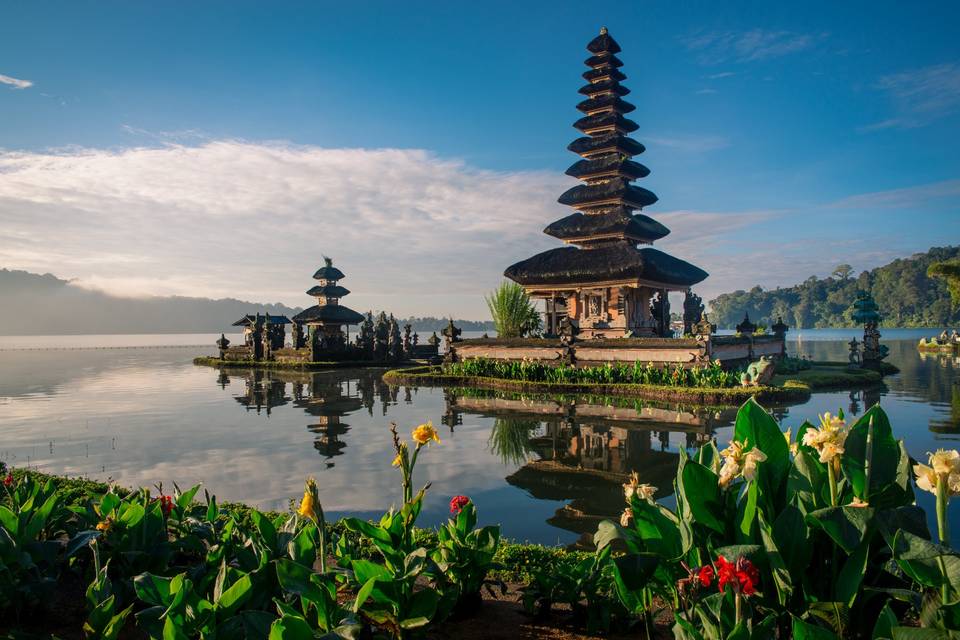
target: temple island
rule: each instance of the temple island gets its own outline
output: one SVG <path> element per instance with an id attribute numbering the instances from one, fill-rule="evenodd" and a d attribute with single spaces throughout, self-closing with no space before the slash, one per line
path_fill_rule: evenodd
<path id="1" fill-rule="evenodd" d="M 217 342 L 218 356 L 196 358 L 195 364 L 289 368 L 308 368 L 330 366 L 378 365 L 417 361 L 438 361 L 440 340 L 435 334 L 423 344 L 409 324 L 402 328 L 394 317 L 381 312 L 375 320 L 371 312 L 364 315 L 339 303 L 351 292 L 339 283 L 346 275 L 333 264 L 332 259 L 325 257 L 323 265 L 312 276 L 318 283 L 305 292 L 317 302 L 290 318 L 266 313 L 247 314 L 231 326 L 243 328 L 243 344 L 231 346 L 231 342 L 223 333 Z M 353 342 L 350 336 L 350 325 L 359 325 Z M 285 339 L 288 324 L 291 328 L 289 342 Z"/>
<path id="2" fill-rule="evenodd" d="M 783 356 L 786 326 L 780 321 L 771 335 L 757 335 L 748 320 L 738 336 L 717 336 L 704 316 L 702 300 L 691 289 L 709 276 L 703 269 L 651 246 L 671 232 L 666 226 L 641 212 L 658 201 L 656 194 L 633 183 L 650 175 L 650 169 L 633 159 L 646 151 L 643 145 L 629 136 L 639 126 L 625 116 L 637 107 L 623 99 L 629 92 L 618 54 L 622 49 L 605 28 L 588 45 L 587 71 L 582 74 L 587 84 L 578 90 L 584 98 L 576 107 L 584 115 L 572 125 L 583 134 L 567 146 L 579 158 L 565 173 L 583 182 L 565 191 L 557 201 L 574 209 L 572 214 L 548 225 L 543 232 L 567 244 L 515 263 L 505 270 L 504 276 L 522 285 L 532 298 L 544 301 L 543 322 L 545 337 L 539 340 L 463 340 L 451 345 L 450 359 L 489 358 L 501 360 L 552 359 L 585 365 L 625 361 L 692 366 L 718 361 L 727 365 L 744 363 L 765 356 L 773 358 Z M 683 292 L 683 338 L 672 337 L 669 292 Z"/>

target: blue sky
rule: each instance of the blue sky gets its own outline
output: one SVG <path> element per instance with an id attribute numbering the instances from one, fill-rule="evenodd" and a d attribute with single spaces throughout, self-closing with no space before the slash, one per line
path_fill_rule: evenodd
<path id="1" fill-rule="evenodd" d="M 956 36 L 960 5 L 953 3 L 771 3 L 501 3 L 273 2 L 5 3 L 0 16 L 0 266 L 52 272 L 90 286 L 126 294 L 181 293 L 303 303 L 310 274 L 324 252 L 343 265 L 356 308 L 385 306 L 406 313 L 485 315 L 481 295 L 498 282 L 504 266 L 557 244 L 539 231 L 566 211 L 554 201 L 570 182 L 561 172 L 575 159 L 564 147 L 571 141 L 586 44 L 604 24 L 620 43 L 646 164 L 653 173 L 641 183 L 661 197 L 647 212 L 674 230 L 659 246 L 712 272 L 702 291 L 706 297 L 730 289 L 791 284 L 847 261 L 859 271 L 926 248 L 960 241 L 960 42 Z M 40 237 L 52 226 L 70 231 L 71 239 L 52 247 Z M 249 255 L 262 256 L 268 264 L 252 265 Z"/>

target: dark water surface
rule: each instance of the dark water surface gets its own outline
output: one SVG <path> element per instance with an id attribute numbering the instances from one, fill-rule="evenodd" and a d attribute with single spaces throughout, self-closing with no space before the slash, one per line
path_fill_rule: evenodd
<path id="1" fill-rule="evenodd" d="M 316 476 L 325 508 L 331 515 L 373 516 L 399 501 L 398 471 L 393 468 L 388 424 L 395 421 L 406 434 L 412 426 L 430 420 L 439 427 L 443 443 L 422 454 L 415 482 L 433 482 L 421 524 L 435 524 L 445 519 L 450 496 L 466 493 L 478 503 L 482 521 L 503 523 L 505 536 L 546 543 L 570 542 L 622 508 L 621 484 L 630 470 L 638 470 L 643 481 L 662 488 L 658 495 L 667 502 L 679 450 L 715 436 L 722 446 L 729 438 L 734 411 L 606 398 L 553 398 L 425 388 L 390 388 L 381 382 L 382 370 L 346 370 L 312 373 L 237 371 L 226 374 L 190 363 L 203 350 L 165 346 L 145 349 L 0 350 L 0 458 L 10 464 L 137 485 L 202 483 L 222 500 L 243 500 L 263 508 L 282 509 L 300 492 L 305 476 Z M 786 429 L 827 410 L 857 415 L 879 401 L 913 456 L 920 458 L 936 448 L 960 448 L 960 358 L 920 355 L 915 348 L 917 338 L 935 332 L 885 330 L 884 341 L 901 373 L 887 378 L 882 388 L 817 394 L 801 405 L 771 408 Z M 842 360 L 851 331 L 806 331 L 789 342 L 790 351 L 819 359 Z M 0 349 L 34 345 L 0 340 Z M 932 496 L 920 495 L 920 504 L 932 512 Z"/>

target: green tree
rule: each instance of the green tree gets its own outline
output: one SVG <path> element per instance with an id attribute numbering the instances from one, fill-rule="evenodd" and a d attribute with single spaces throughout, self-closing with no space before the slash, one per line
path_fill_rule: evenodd
<path id="1" fill-rule="evenodd" d="M 960 307 L 960 259 L 947 260 L 949 261 L 938 262 L 930 265 L 927 270 L 927 275 L 933 278 L 937 278 L 945 280 L 953 306 Z"/>
<path id="2" fill-rule="evenodd" d="M 520 337 L 534 334 L 540 331 L 541 325 L 540 315 L 532 301 L 521 285 L 505 280 L 498 288 L 485 297 L 486 302 L 496 328 L 499 337 L 505 338 Z"/>
<path id="3" fill-rule="evenodd" d="M 846 280 L 852 275 L 853 269 L 851 265 L 845 263 L 837 266 L 834 270 L 832 274 L 834 277 L 840 280 Z"/>

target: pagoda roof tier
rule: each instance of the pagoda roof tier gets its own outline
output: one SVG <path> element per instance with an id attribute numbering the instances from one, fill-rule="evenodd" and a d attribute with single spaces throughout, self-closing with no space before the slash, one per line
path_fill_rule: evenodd
<path id="1" fill-rule="evenodd" d="M 607 94 L 596 97 L 590 98 L 579 103 L 576 108 L 580 111 L 588 114 L 605 109 L 610 109 L 616 112 L 623 114 L 634 111 L 637 108 L 632 104 L 623 100 L 619 96 Z"/>
<path id="2" fill-rule="evenodd" d="M 325 262 L 324 266 L 317 270 L 313 276 L 314 279 L 336 281 L 344 278 L 345 276 L 343 272 L 333 266 L 331 258 L 324 258 Z"/>
<path id="3" fill-rule="evenodd" d="M 580 160 L 567 169 L 565 174 L 580 179 L 586 179 L 607 176 L 617 176 L 631 179 L 644 178 L 651 172 L 646 166 L 615 153 Z"/>
<path id="4" fill-rule="evenodd" d="M 339 285 L 330 284 L 326 285 L 316 285 L 306 292 L 307 295 L 312 296 L 321 296 L 339 298 L 346 296 L 351 292 L 347 289 Z"/>
<path id="5" fill-rule="evenodd" d="M 598 283 L 633 281 L 655 287 L 682 288 L 693 286 L 707 278 L 708 274 L 698 267 L 653 248 L 637 248 L 628 240 L 588 249 L 581 249 L 574 247 L 564 247 L 546 251 L 510 266 L 504 272 L 505 276 L 525 286 L 550 285 L 568 285 L 573 287 Z"/>
<path id="6" fill-rule="evenodd" d="M 640 143 L 619 133 L 611 133 L 606 135 L 594 137 L 581 137 L 569 144 L 567 149 L 584 157 L 589 157 L 609 153 L 618 153 L 629 156 L 633 156 L 641 154 L 645 151 L 645 147 Z"/>
<path id="7" fill-rule="evenodd" d="M 629 94 L 630 90 L 617 82 L 612 80 L 603 80 L 593 83 L 589 83 L 578 90 L 579 93 L 590 96 L 606 92 L 612 92 L 622 96 Z"/>
<path id="8" fill-rule="evenodd" d="M 629 184 L 625 179 L 614 179 L 607 182 L 596 184 L 583 184 L 572 187 L 562 194 L 558 199 L 559 203 L 583 210 L 620 205 L 628 207 L 640 208 L 654 204 L 659 198 L 649 190 Z"/>
<path id="9" fill-rule="evenodd" d="M 320 322 L 334 324 L 358 324 L 364 320 L 364 316 L 357 312 L 341 305 L 331 305 L 315 305 L 306 309 L 298 314 L 292 319 L 296 322 L 307 323 L 313 323 Z"/>
<path id="10" fill-rule="evenodd" d="M 642 242 L 651 243 L 668 235 L 671 231 L 660 223 L 645 215 L 637 213 L 631 215 L 628 209 L 622 208 L 599 214 L 587 214 L 576 212 L 549 225 L 544 229 L 544 233 L 567 242 L 586 241 L 616 238 L 627 238 Z"/>
<path id="11" fill-rule="evenodd" d="M 584 133 L 610 128 L 628 133 L 639 129 L 638 125 L 633 121 L 623 117 L 621 114 L 614 112 L 602 112 L 592 115 L 583 117 L 575 122 L 573 126 Z"/>
<path id="12" fill-rule="evenodd" d="M 613 54 L 621 52 L 621 49 L 617 42 L 609 34 L 605 26 L 600 30 L 600 34 L 588 43 L 587 48 L 591 53 L 599 54 L 600 53 L 608 53 Z"/>
<path id="13" fill-rule="evenodd" d="M 582 77 L 586 80 L 591 82 L 603 78 L 608 78 L 619 82 L 620 81 L 626 80 L 627 76 L 613 66 L 608 67 L 591 69 L 583 73 Z"/>
<path id="14" fill-rule="evenodd" d="M 253 326 L 256 321 L 256 316 L 252 314 L 247 314 L 242 318 L 233 323 L 232 326 Z M 292 321 L 283 315 L 270 315 L 269 320 L 271 324 L 290 324 Z M 260 317 L 263 322 L 267 321 L 267 315 L 263 313 Z"/>
<path id="15" fill-rule="evenodd" d="M 599 68 L 606 66 L 618 68 L 623 66 L 623 62 L 613 54 L 604 54 L 592 56 L 585 60 L 584 64 L 593 68 Z"/>

